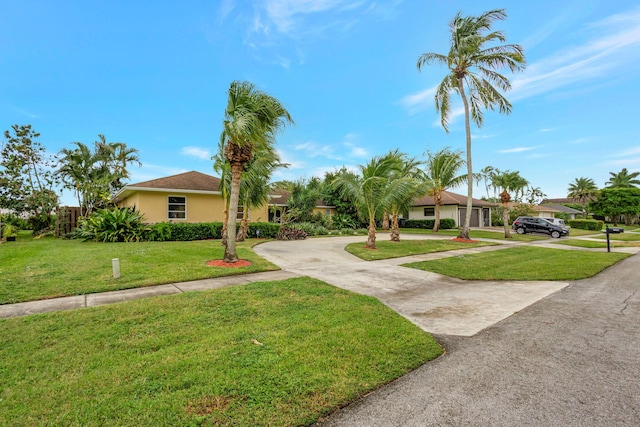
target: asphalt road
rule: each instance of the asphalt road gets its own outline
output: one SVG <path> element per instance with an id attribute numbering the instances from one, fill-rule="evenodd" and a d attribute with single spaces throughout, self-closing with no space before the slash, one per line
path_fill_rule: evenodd
<path id="1" fill-rule="evenodd" d="M 634 255 L 592 278 L 576 282 L 470 337 L 435 335 L 448 351 L 445 355 L 368 395 L 320 422 L 319 426 L 579 426 L 640 426 L 640 269 L 640 255 Z"/>

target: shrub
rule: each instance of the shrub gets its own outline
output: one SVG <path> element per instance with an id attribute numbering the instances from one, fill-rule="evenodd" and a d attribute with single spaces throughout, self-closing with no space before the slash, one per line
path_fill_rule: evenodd
<path id="1" fill-rule="evenodd" d="M 604 222 L 599 220 L 581 219 L 574 220 L 570 220 L 568 223 L 569 226 L 573 228 L 580 229 L 598 231 L 602 230 L 604 226 Z"/>
<path id="2" fill-rule="evenodd" d="M 433 229 L 435 223 L 435 219 L 429 219 L 425 220 L 405 220 L 404 225 L 405 228 L 412 228 Z M 455 228 L 455 221 L 450 218 L 442 218 L 440 221 L 440 229 L 451 229 Z"/>
<path id="3" fill-rule="evenodd" d="M 168 223 L 159 223 L 162 224 L 166 224 L 166 226 L 162 226 L 163 232 L 169 235 L 167 240 L 176 241 L 191 241 L 196 240 L 221 239 L 222 222 L 194 223 L 178 223 L 170 222 Z M 153 227 L 160 227 L 157 223 Z"/>
<path id="4" fill-rule="evenodd" d="M 307 236 L 327 235 L 328 233 L 327 228 L 321 225 L 307 222 L 301 223 L 293 223 L 286 225 L 290 228 L 301 230 L 305 232 Z"/>
<path id="5" fill-rule="evenodd" d="M 281 227 L 277 237 L 278 240 L 303 240 L 307 238 L 307 234 L 303 230 L 295 228 L 289 227 Z"/>

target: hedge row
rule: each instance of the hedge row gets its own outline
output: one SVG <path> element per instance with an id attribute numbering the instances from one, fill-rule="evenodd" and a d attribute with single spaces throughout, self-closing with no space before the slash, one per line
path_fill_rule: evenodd
<path id="1" fill-rule="evenodd" d="M 433 229 L 435 223 L 435 219 L 429 219 L 425 220 L 404 220 L 404 228 L 414 228 L 429 229 Z M 444 218 L 440 220 L 440 229 L 451 229 L 455 228 L 455 221 L 450 218 Z"/>
<path id="2" fill-rule="evenodd" d="M 185 223 L 163 222 L 150 225 L 149 235 L 150 240 L 163 241 L 185 241 L 215 239 L 221 239 L 223 224 L 222 222 L 192 223 Z M 249 237 L 257 237 L 259 232 L 259 238 L 276 238 L 280 229 L 280 225 L 272 223 L 258 222 L 256 223 L 250 223 L 248 233 Z"/>
<path id="3" fill-rule="evenodd" d="M 568 225 L 573 228 L 580 229 L 598 231 L 602 230 L 604 227 L 604 222 L 599 220 L 585 219 L 576 219 L 574 220 L 569 220 Z"/>

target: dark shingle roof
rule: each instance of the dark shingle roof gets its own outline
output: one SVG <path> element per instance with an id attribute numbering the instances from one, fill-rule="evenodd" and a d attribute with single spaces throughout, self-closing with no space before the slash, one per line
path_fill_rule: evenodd
<path id="1" fill-rule="evenodd" d="M 219 178 L 195 171 L 191 171 L 179 174 L 128 185 L 129 188 L 147 188 L 160 189 L 183 190 L 210 191 L 219 191 L 220 183 Z"/>

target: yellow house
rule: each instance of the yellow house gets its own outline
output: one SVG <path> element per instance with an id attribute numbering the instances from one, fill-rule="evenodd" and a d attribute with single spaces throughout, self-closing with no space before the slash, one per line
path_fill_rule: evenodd
<path id="1" fill-rule="evenodd" d="M 200 172 L 192 171 L 184 173 L 128 185 L 122 188 L 115 196 L 115 201 L 119 207 L 134 207 L 143 214 L 146 222 L 151 223 L 163 222 L 167 221 L 196 223 L 205 222 L 224 222 L 224 203 L 220 189 L 220 179 Z M 248 217 L 252 222 L 268 221 L 268 205 L 249 210 Z M 238 212 L 238 218 L 242 218 L 243 208 L 239 205 Z"/>

